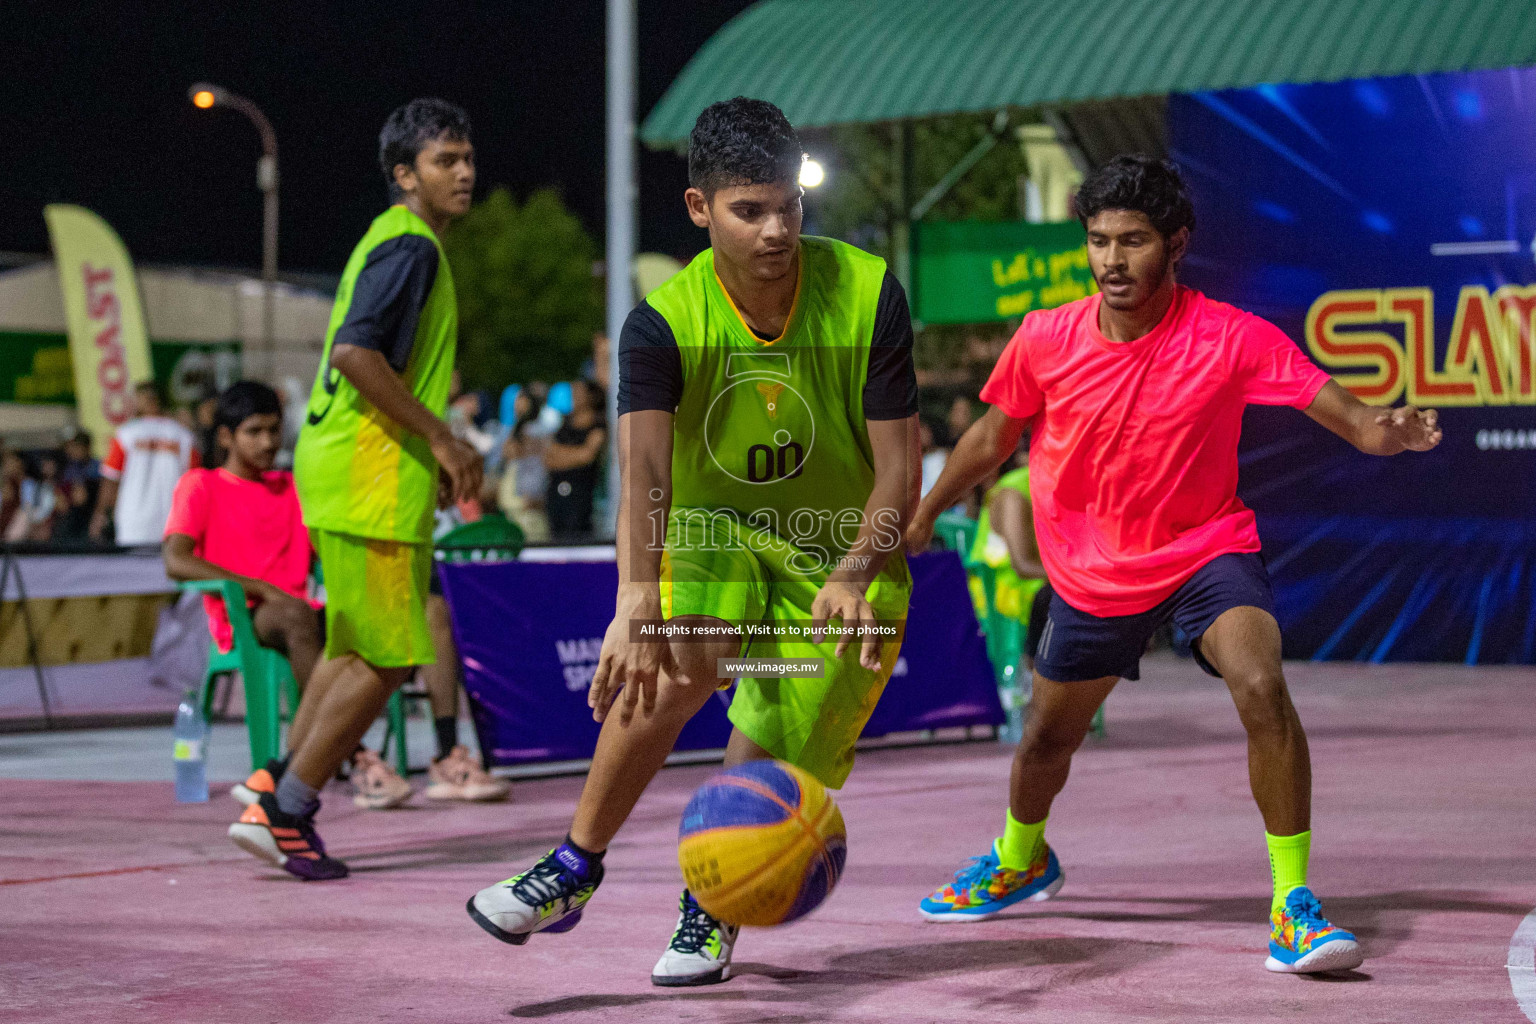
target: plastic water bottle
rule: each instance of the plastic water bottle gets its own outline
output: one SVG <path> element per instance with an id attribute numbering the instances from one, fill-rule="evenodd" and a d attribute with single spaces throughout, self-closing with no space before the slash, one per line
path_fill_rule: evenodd
<path id="1" fill-rule="evenodd" d="M 205 751 L 207 728 L 196 693 L 189 692 L 177 708 L 173 732 L 174 739 L 173 754 L 175 773 L 175 797 L 178 802 L 207 802 L 209 795 L 206 772 Z"/>
<path id="2" fill-rule="evenodd" d="M 1001 702 L 1006 715 L 1006 721 L 999 727 L 998 738 L 999 742 L 1016 744 L 1022 740 L 1025 708 L 1027 701 L 1019 687 L 1010 685 L 1000 689 Z"/>

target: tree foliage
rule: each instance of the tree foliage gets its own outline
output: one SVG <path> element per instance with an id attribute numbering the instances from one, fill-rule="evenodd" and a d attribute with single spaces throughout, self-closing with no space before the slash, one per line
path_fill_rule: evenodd
<path id="1" fill-rule="evenodd" d="M 806 200 L 812 230 L 838 238 L 879 254 L 893 264 L 892 237 L 903 199 L 896 194 L 894 128 L 889 124 L 844 126 L 805 132 L 808 151 L 829 166 L 827 182 Z M 1022 217 L 1020 194 L 1028 167 L 1022 148 L 1010 130 L 926 213 L 926 220 L 1014 220 Z M 909 163 L 905 202 L 909 210 L 991 130 L 991 115 L 958 115 L 908 123 Z M 974 325 L 920 325 L 913 357 L 925 377 L 957 382 L 963 379 L 977 344 L 1011 333 L 1012 323 Z"/>
<path id="2" fill-rule="evenodd" d="M 603 326 L 602 282 L 592 274 L 597 245 L 552 187 L 535 190 L 521 206 L 506 188 L 496 188 L 448 230 L 444 245 L 455 282 L 459 316 L 459 362 L 466 388 L 498 391 L 513 382 L 571 379 L 591 352 L 592 335 Z"/>
<path id="3" fill-rule="evenodd" d="M 901 206 L 896 191 L 894 129 L 890 124 L 844 126 L 806 131 L 807 149 L 830 168 L 826 184 L 806 199 L 813 229 L 891 258 L 891 234 Z M 1028 166 L 1020 146 L 1008 130 L 997 143 L 925 216 L 932 220 L 1012 220 L 1020 217 L 1019 190 Z M 908 207 L 917 202 L 990 131 L 992 116 L 958 115 L 908 123 L 910 160 L 905 200 Z"/>

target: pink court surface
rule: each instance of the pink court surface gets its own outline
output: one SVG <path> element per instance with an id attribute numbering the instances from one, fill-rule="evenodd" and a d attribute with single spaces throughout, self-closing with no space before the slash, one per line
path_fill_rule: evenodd
<path id="1" fill-rule="evenodd" d="M 674 841 L 680 809 L 709 766 L 666 769 L 608 855 L 608 877 L 577 929 L 512 948 L 489 939 L 462 909 L 474 890 L 517 871 L 562 836 L 581 780 L 520 781 L 510 805 L 355 811 L 340 786 L 329 791 L 322 834 L 355 871 L 345 882 L 301 884 L 244 856 L 223 838 L 236 804 L 174 805 L 168 783 L 0 781 L 0 1020 L 33 1022 L 549 1021 L 554 1022 L 1282 1021 L 1519 1023 L 1527 1020 L 1512 989 L 1512 935 L 1536 902 L 1531 787 L 1536 758 L 1531 669 L 1291 664 L 1288 675 L 1310 737 L 1316 778 L 1312 883 L 1333 920 L 1358 932 L 1369 958 L 1360 972 L 1316 979 L 1264 972 L 1268 880 L 1261 823 L 1247 791 L 1244 738 L 1223 687 L 1183 662 L 1149 658 L 1142 682 L 1124 685 L 1109 699 L 1109 735 L 1081 751 L 1048 831 L 1069 876 L 1059 898 L 977 925 L 925 924 L 915 903 L 988 843 L 1001 821 L 1009 751 L 992 742 L 867 752 L 839 797 L 850 832 L 848 872 L 826 905 L 800 924 L 743 935 L 732 981 L 696 991 L 653 989 L 647 976 L 673 925 L 680 880 Z"/>

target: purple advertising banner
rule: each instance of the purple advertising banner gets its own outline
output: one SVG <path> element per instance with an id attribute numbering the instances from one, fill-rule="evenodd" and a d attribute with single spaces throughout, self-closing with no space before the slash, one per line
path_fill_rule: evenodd
<path id="1" fill-rule="evenodd" d="M 493 765 L 590 758 L 599 732 L 585 699 L 612 613 L 617 585 L 615 562 L 439 563 L 464 668 L 465 685 L 482 747 Z M 865 736 L 960 726 L 1001 724 L 1004 715 L 966 586 L 965 574 L 956 553 L 936 552 L 909 558 L 914 588 L 902 652 L 890 682 L 865 731 Z M 731 730 L 726 714 L 730 693 L 722 690 L 682 731 L 676 750 L 723 748 Z"/>

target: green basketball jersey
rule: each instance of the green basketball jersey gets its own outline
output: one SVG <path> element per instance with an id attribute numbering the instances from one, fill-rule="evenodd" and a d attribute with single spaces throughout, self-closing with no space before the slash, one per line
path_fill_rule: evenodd
<path id="1" fill-rule="evenodd" d="M 675 413 L 672 470 L 672 516 L 667 547 L 708 545 L 712 535 L 711 517 L 723 514 L 780 537 L 801 552 L 790 564 L 809 578 L 823 577 L 856 540 L 875 478 L 862 399 L 886 263 L 881 259 L 829 238 L 801 237 L 798 291 L 782 336 L 765 342 L 750 331 L 716 275 L 712 251 L 706 251 L 645 300 L 671 327 L 682 363 L 683 388 Z M 894 515 L 875 524 L 880 543 L 895 552 L 901 540 Z M 905 580 L 906 564 L 898 553 L 885 564 L 884 576 Z"/>
<path id="2" fill-rule="evenodd" d="M 1005 538 L 992 530 L 990 505 L 999 491 L 1009 489 L 1022 495 L 1026 504 L 1031 502 L 1029 487 L 1029 468 L 1026 464 L 1005 474 L 986 493 L 979 516 L 977 533 L 969 556 L 972 561 L 986 564 L 994 570 L 995 602 L 999 611 L 1011 617 L 1027 621 L 1034 596 L 1045 583 L 1045 579 L 1020 577 L 1014 569 Z"/>
<path id="3" fill-rule="evenodd" d="M 456 351 L 457 313 L 453 282 L 446 257 L 427 223 L 403 206 L 393 206 L 378 217 L 352 253 L 341 278 L 318 373 L 295 454 L 295 478 L 306 526 L 371 538 L 428 544 L 432 536 L 438 468 L 426 438 L 407 431 L 368 402 L 346 378 L 330 367 L 331 350 L 338 336 L 399 355 L 397 370 L 412 393 L 435 415 L 445 415 Z M 348 321 L 355 303 L 365 306 L 379 287 L 390 289 L 388 304 Z M 359 279 L 369 266 L 384 283 L 359 290 Z"/>

